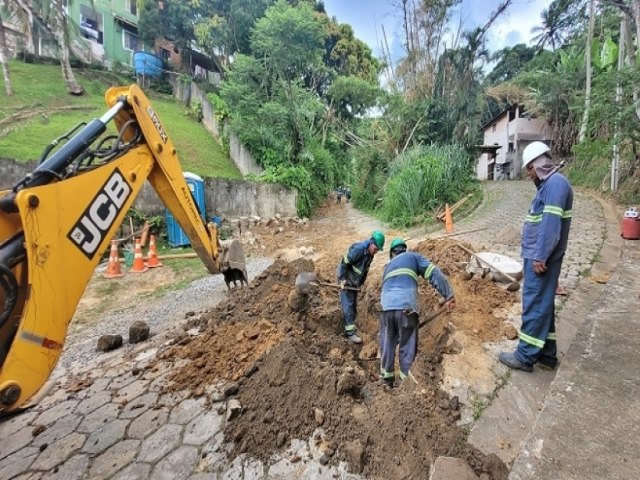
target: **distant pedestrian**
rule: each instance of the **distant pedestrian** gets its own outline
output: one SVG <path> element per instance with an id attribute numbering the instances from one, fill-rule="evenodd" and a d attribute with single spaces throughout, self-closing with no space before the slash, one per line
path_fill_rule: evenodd
<path id="1" fill-rule="evenodd" d="M 567 246 L 572 214 L 573 190 L 567 179 L 557 171 L 558 167 L 553 164 L 549 147 L 542 142 L 533 142 L 523 150 L 523 168 L 528 176 L 536 185 L 537 193 L 530 207 L 522 231 L 522 254 L 524 265 L 524 281 L 522 293 L 522 322 L 517 349 L 513 352 L 500 352 L 499 361 L 511 368 L 532 372 L 534 364 L 538 363 L 546 367 L 555 368 L 558 362 L 557 355 L 555 320 L 555 298 L 563 259 Z"/>
<path id="2" fill-rule="evenodd" d="M 342 195 L 343 194 L 341 186 L 336 189 L 336 203 L 339 204 L 341 203 Z"/>
<path id="3" fill-rule="evenodd" d="M 345 195 L 346 197 L 346 202 L 349 203 L 350 203 L 351 197 L 351 191 L 350 189 L 346 189 Z"/>
<path id="4" fill-rule="evenodd" d="M 381 231 L 375 230 L 371 235 L 369 239 L 356 243 L 352 244 L 342 258 L 337 270 L 338 281 L 341 286 L 339 297 L 343 314 L 344 328 L 345 334 L 349 340 L 354 343 L 362 343 L 362 339 L 356 333 L 357 329 L 355 321 L 357 314 L 357 291 L 345 288 L 348 287 L 359 288 L 365 283 L 368 273 L 370 265 L 376 253 L 383 250 L 385 239 L 384 235 Z"/>
<path id="5" fill-rule="evenodd" d="M 382 311 L 380 325 L 380 337 L 381 377 L 388 386 L 393 387 L 395 379 L 395 350 L 399 344 L 399 355 L 400 377 L 403 381 L 410 373 L 410 369 L 417 353 L 419 317 L 418 296 L 418 278 L 423 277 L 443 298 L 449 310 L 455 308 L 456 303 L 451 285 L 445 275 L 430 261 L 418 253 L 407 251 L 406 242 L 401 238 L 395 238 L 390 245 L 390 261 L 384 269 L 381 299 Z"/>

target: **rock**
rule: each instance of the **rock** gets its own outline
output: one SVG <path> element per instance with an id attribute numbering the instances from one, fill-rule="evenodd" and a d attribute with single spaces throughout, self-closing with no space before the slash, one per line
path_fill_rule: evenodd
<path id="1" fill-rule="evenodd" d="M 287 301 L 288 305 L 292 312 L 298 312 L 306 310 L 309 305 L 309 295 L 301 293 L 296 289 L 292 289 L 288 296 Z"/>
<path id="2" fill-rule="evenodd" d="M 149 338 L 150 329 L 149 325 L 145 322 L 138 320 L 131 325 L 129 329 L 129 343 L 135 344 L 141 342 Z"/>
<path id="3" fill-rule="evenodd" d="M 319 426 L 323 425 L 325 417 L 325 413 L 321 410 L 317 408 L 314 408 L 314 414 L 315 420 L 318 426 Z"/>
<path id="4" fill-rule="evenodd" d="M 363 445 L 360 440 L 353 440 L 355 441 L 346 442 L 342 448 L 348 463 L 350 472 L 358 474 L 362 473 L 364 465 L 364 456 L 365 450 Z"/>
<path id="5" fill-rule="evenodd" d="M 242 409 L 240 402 L 236 399 L 232 399 L 228 401 L 227 406 L 227 415 L 226 417 L 227 421 L 231 421 L 235 418 L 241 413 Z"/>
<path id="6" fill-rule="evenodd" d="M 451 457 L 438 457 L 434 463 L 428 480 L 478 480 L 478 478 L 473 470 L 463 459 Z"/>
<path id="7" fill-rule="evenodd" d="M 360 384 L 360 380 L 354 373 L 346 372 L 339 377 L 336 386 L 336 390 L 339 395 L 345 394 L 349 394 L 353 396 L 358 396 L 360 392 L 361 385 Z"/>
<path id="8" fill-rule="evenodd" d="M 516 328 L 514 326 L 510 325 L 507 325 L 503 326 L 503 334 L 507 339 L 512 340 L 518 338 L 518 332 Z"/>
<path id="9" fill-rule="evenodd" d="M 100 351 L 105 352 L 113 350 L 119 348 L 123 343 L 123 339 L 121 335 L 102 335 L 98 340 L 97 349 Z"/>

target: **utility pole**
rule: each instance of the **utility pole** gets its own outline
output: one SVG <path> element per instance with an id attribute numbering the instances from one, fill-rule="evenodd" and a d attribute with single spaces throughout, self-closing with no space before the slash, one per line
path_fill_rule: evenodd
<path id="1" fill-rule="evenodd" d="M 624 61 L 625 53 L 624 53 L 627 31 L 625 17 L 623 12 L 621 12 L 620 35 L 618 51 L 618 67 L 616 86 L 616 104 L 617 108 L 613 150 L 613 154 L 611 166 L 611 191 L 614 192 L 618 190 L 619 173 L 621 132 L 620 123 L 620 115 L 622 95 L 622 88 L 620 80 L 620 73 L 624 66 Z"/>

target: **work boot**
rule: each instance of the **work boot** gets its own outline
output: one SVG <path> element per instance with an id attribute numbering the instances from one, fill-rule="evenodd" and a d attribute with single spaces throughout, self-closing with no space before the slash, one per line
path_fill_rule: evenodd
<path id="1" fill-rule="evenodd" d="M 353 335 L 348 335 L 347 337 L 349 341 L 355 344 L 360 344 L 362 343 L 362 339 L 356 334 L 351 334 Z"/>
<path id="2" fill-rule="evenodd" d="M 541 368 L 549 370 L 553 370 L 557 367 L 558 363 L 558 358 L 540 357 L 537 361 L 537 362 Z"/>
<path id="3" fill-rule="evenodd" d="M 533 367 L 523 363 L 518 360 L 512 352 L 500 352 L 498 358 L 500 362 L 509 367 L 513 369 L 521 370 L 527 372 L 533 372 Z"/>

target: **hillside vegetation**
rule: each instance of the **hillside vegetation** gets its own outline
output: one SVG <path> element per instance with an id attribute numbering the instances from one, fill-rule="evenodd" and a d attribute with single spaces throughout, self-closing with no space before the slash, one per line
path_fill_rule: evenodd
<path id="1" fill-rule="evenodd" d="M 87 122 L 102 115 L 106 110 L 104 95 L 108 87 L 135 83 L 134 79 L 103 70 L 76 69 L 77 77 L 87 93 L 81 96 L 71 96 L 67 94 L 59 65 L 31 64 L 14 61 L 9 64 L 15 95 L 8 97 L 3 95 L 0 110 L 0 159 L 11 159 L 22 162 L 39 160 L 44 148 L 53 140 L 64 134 L 81 122 Z M 188 171 L 207 177 L 241 178 L 239 171 L 221 147 L 199 122 L 190 116 L 190 111 L 171 97 L 145 90 L 177 150 L 184 171 Z"/>

